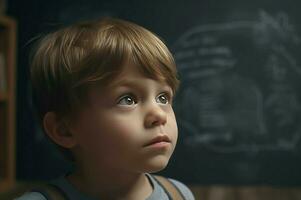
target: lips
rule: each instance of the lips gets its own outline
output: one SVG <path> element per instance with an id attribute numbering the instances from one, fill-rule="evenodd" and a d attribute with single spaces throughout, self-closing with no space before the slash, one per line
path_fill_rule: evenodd
<path id="1" fill-rule="evenodd" d="M 171 141 L 167 135 L 160 135 L 156 137 L 151 140 L 144 145 L 144 147 L 147 146 L 157 143 L 162 142 L 168 142 L 170 143 Z"/>

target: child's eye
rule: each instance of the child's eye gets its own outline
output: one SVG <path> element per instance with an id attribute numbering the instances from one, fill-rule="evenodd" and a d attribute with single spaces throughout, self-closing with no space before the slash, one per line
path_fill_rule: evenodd
<path id="1" fill-rule="evenodd" d="M 169 95 L 168 95 L 164 93 L 160 94 L 157 98 L 157 101 L 158 103 L 167 104 L 169 103 Z"/>
<path id="2" fill-rule="evenodd" d="M 131 95 L 126 95 L 122 97 L 118 102 L 119 105 L 124 105 L 129 106 L 130 104 L 130 106 L 135 104 L 136 103 L 137 103 Z"/>

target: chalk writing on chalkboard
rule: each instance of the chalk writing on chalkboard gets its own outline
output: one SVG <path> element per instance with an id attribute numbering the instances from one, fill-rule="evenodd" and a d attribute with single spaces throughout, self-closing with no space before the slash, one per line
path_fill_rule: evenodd
<path id="1" fill-rule="evenodd" d="M 298 32 L 286 13 L 278 13 L 272 16 L 263 10 L 260 10 L 257 19 L 246 21 L 234 21 L 217 24 L 206 24 L 191 28 L 180 37 L 172 47 L 177 64 L 181 79 L 181 85 L 175 103 L 175 108 L 178 123 L 181 128 L 185 144 L 194 147 L 202 146 L 217 152 L 228 153 L 246 151 L 256 152 L 264 150 L 293 150 L 300 143 L 301 131 L 301 70 L 299 56 L 301 42 Z"/>

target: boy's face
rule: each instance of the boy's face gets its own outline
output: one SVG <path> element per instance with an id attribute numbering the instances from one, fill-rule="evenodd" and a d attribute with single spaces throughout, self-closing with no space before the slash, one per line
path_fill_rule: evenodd
<path id="1" fill-rule="evenodd" d="M 176 120 L 172 105 L 172 90 L 167 84 L 145 77 L 135 66 L 128 66 L 123 68 L 121 74 L 116 78 L 109 85 L 104 88 L 92 88 L 89 94 L 90 102 L 90 106 L 86 108 L 80 113 L 76 122 L 74 131 L 82 159 L 94 163 L 99 166 L 106 166 L 110 168 L 116 168 L 136 172 L 154 172 L 162 170 L 167 164 L 175 148 L 177 140 L 178 132 Z M 165 143 L 162 147 L 150 146 L 144 146 L 159 135 L 167 135 L 171 143 Z"/>

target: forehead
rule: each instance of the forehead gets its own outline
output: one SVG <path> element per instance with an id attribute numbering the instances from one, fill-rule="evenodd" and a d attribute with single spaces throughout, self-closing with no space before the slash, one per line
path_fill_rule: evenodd
<path id="1" fill-rule="evenodd" d="M 156 83 L 156 84 L 165 85 L 166 85 L 166 82 L 165 81 L 158 78 L 156 79 L 153 77 L 147 76 L 140 67 L 134 64 L 128 64 L 121 68 L 120 73 L 114 77 L 108 82 L 107 86 L 112 88 L 120 86 L 129 86 L 137 84 L 143 84 L 144 81 L 144 84 L 147 80 L 149 82 L 152 81 Z"/>

